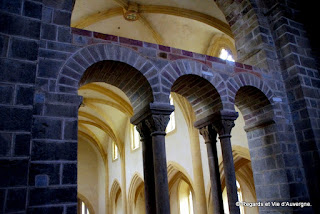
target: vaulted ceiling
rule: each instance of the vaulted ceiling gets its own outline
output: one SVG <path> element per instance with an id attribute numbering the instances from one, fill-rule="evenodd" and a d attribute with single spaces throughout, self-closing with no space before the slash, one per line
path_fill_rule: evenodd
<path id="1" fill-rule="evenodd" d="M 234 42 L 230 28 L 223 14 L 213 0 L 137 0 L 134 2 L 129 2 L 125 0 L 76 0 L 75 6 L 72 15 L 71 26 L 82 29 L 109 34 L 164 45 L 207 55 L 218 56 L 219 51 L 222 47 L 226 46 L 235 54 Z M 120 150 L 123 148 L 124 136 L 124 129 L 133 113 L 133 111 L 130 101 L 123 91 L 115 87 L 105 83 L 92 82 L 81 86 L 78 93 L 85 98 L 79 110 L 79 130 L 78 135 L 81 140 L 88 141 L 98 149 L 102 158 L 106 160 L 111 141 L 114 141 L 118 145 Z"/>
<path id="2" fill-rule="evenodd" d="M 219 39 L 224 41 L 234 46 L 234 42 L 230 28 L 223 14 L 213 0 L 136 0 L 135 2 L 123 0 L 77 0 L 73 12 L 71 25 L 74 27 L 107 34 L 115 35 L 177 48 L 203 54 L 214 55 L 218 55 L 213 50 L 215 45 L 219 45 Z"/>

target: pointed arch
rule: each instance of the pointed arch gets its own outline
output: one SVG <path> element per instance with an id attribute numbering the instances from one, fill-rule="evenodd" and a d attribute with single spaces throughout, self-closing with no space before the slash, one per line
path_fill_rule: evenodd
<path id="1" fill-rule="evenodd" d="M 133 213 L 133 212 L 138 195 L 141 191 L 144 191 L 144 182 L 142 176 L 137 172 L 135 172 L 131 180 L 128 193 L 128 202 L 129 214 Z M 144 192 L 143 193 L 144 195 Z"/>

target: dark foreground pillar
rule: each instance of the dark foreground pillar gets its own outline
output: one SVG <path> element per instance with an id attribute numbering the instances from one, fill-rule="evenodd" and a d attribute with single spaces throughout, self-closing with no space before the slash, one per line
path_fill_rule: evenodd
<path id="1" fill-rule="evenodd" d="M 138 129 L 143 140 L 144 175 L 145 175 L 146 208 L 148 214 L 170 214 L 170 208 L 169 193 L 167 173 L 167 167 L 165 143 L 166 127 L 169 121 L 171 112 L 175 109 L 173 106 L 165 104 L 153 104 L 153 103 L 138 114 L 131 118 L 131 122 L 134 124 L 139 124 Z M 155 196 L 155 200 L 148 198 Z M 153 173 L 153 176 L 150 174 Z"/>
<path id="2" fill-rule="evenodd" d="M 156 213 L 156 204 L 155 193 L 154 172 L 153 151 L 151 134 L 149 129 L 146 125 L 144 120 L 137 125 L 137 129 L 140 134 L 142 146 L 143 161 L 144 179 L 145 198 L 146 214 L 152 214 Z"/>
<path id="3" fill-rule="evenodd" d="M 240 214 L 240 210 L 238 206 L 236 206 L 236 202 L 238 201 L 236 181 L 235 171 L 231 143 L 231 131 L 234 126 L 234 122 L 239 115 L 235 112 L 221 112 L 220 116 L 220 120 L 215 123 L 215 128 L 219 135 L 220 142 L 221 146 L 223 160 L 223 164 L 225 176 L 225 180 L 228 200 L 229 210 L 231 214 Z"/>
<path id="4" fill-rule="evenodd" d="M 208 125 L 199 129 L 201 134 L 205 140 L 206 145 L 207 149 L 209 168 L 211 184 L 211 193 L 213 202 L 214 214 L 224 214 L 223 206 L 222 193 L 221 185 L 219 168 L 217 152 L 216 146 L 216 142 L 217 132 L 213 129 L 212 125 Z"/>
<path id="5" fill-rule="evenodd" d="M 212 188 L 212 194 L 214 205 L 214 209 L 215 213 L 224 213 L 222 199 L 220 178 L 217 155 L 216 146 L 216 136 L 218 132 L 221 145 L 223 160 L 223 164 L 225 176 L 225 180 L 226 186 L 227 191 L 228 203 L 230 214 L 240 214 L 240 210 L 236 203 L 238 201 L 236 181 L 235 170 L 234 166 L 232 150 L 230 138 L 231 138 L 231 130 L 234 126 L 234 122 L 238 116 L 237 112 L 224 111 L 222 110 L 195 122 L 195 127 L 198 128 L 205 139 L 207 147 L 211 182 Z"/>

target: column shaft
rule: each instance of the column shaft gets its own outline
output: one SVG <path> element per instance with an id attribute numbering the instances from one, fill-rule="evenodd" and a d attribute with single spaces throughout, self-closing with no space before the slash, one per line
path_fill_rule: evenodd
<path id="1" fill-rule="evenodd" d="M 212 125 L 208 125 L 203 127 L 200 129 L 200 134 L 204 137 L 207 149 L 208 160 L 210 177 L 211 185 L 211 193 L 213 204 L 214 214 L 224 214 L 223 203 L 221 185 L 219 168 L 217 152 L 216 146 L 216 142 L 217 132 L 214 130 Z"/>
<path id="2" fill-rule="evenodd" d="M 214 214 L 224 214 L 223 205 L 222 194 L 220 176 L 218 160 L 216 147 L 216 143 L 214 142 L 208 142 L 207 144 L 206 142 L 207 149 L 209 168 L 211 184 L 211 193 L 213 202 Z"/>
<path id="3" fill-rule="evenodd" d="M 150 138 L 144 139 L 140 142 L 142 142 L 143 158 L 144 181 L 145 194 L 145 198 L 146 214 L 152 214 L 156 213 L 156 206 L 155 191 L 154 174 L 153 149 L 151 136 Z"/>
<path id="4" fill-rule="evenodd" d="M 226 136 L 221 136 L 219 137 L 221 144 L 224 171 L 225 175 L 225 181 L 227 192 L 229 210 L 231 214 L 240 214 L 240 211 L 238 206 L 236 206 L 236 202 L 238 201 L 237 190 L 236 181 L 235 170 L 234 166 L 232 150 L 230 138 L 232 136 L 228 135 Z"/>
<path id="5" fill-rule="evenodd" d="M 167 168 L 166 154 L 165 145 L 165 135 L 161 134 L 159 135 L 155 134 L 154 133 L 152 137 L 153 151 L 154 164 L 155 192 L 156 200 L 157 214 L 170 214 L 169 189 L 168 187 Z"/>

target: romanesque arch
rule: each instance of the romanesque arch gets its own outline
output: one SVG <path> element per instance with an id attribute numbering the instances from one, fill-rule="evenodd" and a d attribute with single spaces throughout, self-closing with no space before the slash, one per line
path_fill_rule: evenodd
<path id="1" fill-rule="evenodd" d="M 56 89 L 57 92 L 68 93 L 77 91 L 78 87 L 82 84 L 94 81 L 108 81 L 109 84 L 115 84 L 116 86 L 123 87 L 127 93 L 131 90 L 130 96 L 133 102 L 133 105 L 135 101 L 134 110 L 138 105 L 137 97 L 146 97 L 145 100 L 149 101 L 158 100 L 152 96 L 152 87 L 157 88 L 157 83 L 158 81 L 156 77 L 157 72 L 157 68 L 147 59 L 131 49 L 116 45 L 110 44 L 97 44 L 93 45 L 87 46 L 74 53 L 63 65 L 58 74 Z M 141 77 L 140 82 L 132 83 L 131 88 L 127 84 L 127 87 L 123 86 L 124 82 L 115 82 L 117 78 L 114 76 L 116 71 L 110 69 L 125 69 L 131 72 L 124 76 L 127 81 L 132 78 L 133 74 Z M 133 97 L 134 92 L 141 93 Z M 138 83 L 142 84 L 141 88 L 138 87 Z M 109 76 L 104 72 L 108 72 Z M 144 96 L 141 95 L 145 92 Z M 117 64 L 116 62 L 122 62 Z"/>

